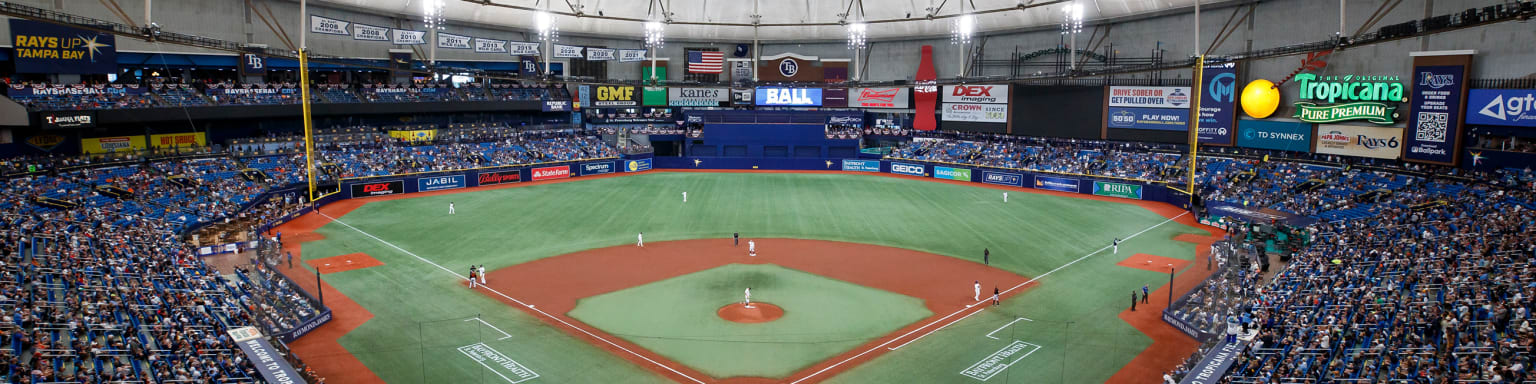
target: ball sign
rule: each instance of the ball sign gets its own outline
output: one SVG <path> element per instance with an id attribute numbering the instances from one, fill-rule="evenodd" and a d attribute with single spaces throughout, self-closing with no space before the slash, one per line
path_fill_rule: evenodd
<path id="1" fill-rule="evenodd" d="M 1280 102 L 1280 92 L 1271 81 L 1260 79 L 1251 82 L 1243 89 L 1240 100 L 1241 107 L 1248 116 L 1258 119 L 1266 118 L 1275 112 Z"/>

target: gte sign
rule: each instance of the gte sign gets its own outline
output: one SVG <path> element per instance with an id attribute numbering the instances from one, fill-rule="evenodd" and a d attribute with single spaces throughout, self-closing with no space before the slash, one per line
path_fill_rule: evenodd
<path id="1" fill-rule="evenodd" d="M 970 103 L 993 104 L 1004 104 L 1008 102 L 1008 85 L 957 85 L 955 86 L 945 86 L 943 93 L 943 102 L 948 103 Z"/>

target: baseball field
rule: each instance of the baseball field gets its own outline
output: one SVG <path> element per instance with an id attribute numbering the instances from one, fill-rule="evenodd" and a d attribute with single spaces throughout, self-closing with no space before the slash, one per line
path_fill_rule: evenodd
<path id="1" fill-rule="evenodd" d="M 1154 383 L 1196 344 L 1159 320 L 1168 299 L 1171 270 L 1179 275 L 1171 290 L 1182 294 L 1207 275 L 1205 250 L 1215 234 L 1179 209 L 1157 203 L 873 174 L 661 171 L 646 173 L 342 201 L 282 226 L 285 247 L 298 256 L 287 275 L 314 292 L 318 270 L 325 302 L 336 318 L 290 345 L 330 382 L 444 383 L 771 382 L 811 383 L 970 382 Z M 471 289 L 466 279 L 472 265 L 485 265 L 487 284 Z M 1128 296 L 1145 286 L 1153 293 L 1134 313 Z M 757 308 L 738 309 L 749 286 Z M 993 289 L 1000 291 L 1001 305 L 991 305 Z M 757 256 L 747 254 L 747 241 L 756 243 Z M 634 244 L 643 231 L 645 248 Z M 1118 253 L 1109 245 L 1122 238 Z"/>

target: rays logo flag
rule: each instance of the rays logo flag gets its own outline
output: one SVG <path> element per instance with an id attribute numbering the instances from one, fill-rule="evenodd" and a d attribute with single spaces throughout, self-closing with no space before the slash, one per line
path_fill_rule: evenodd
<path id="1" fill-rule="evenodd" d="M 723 72 L 724 62 L 724 54 L 721 52 L 699 51 L 687 51 L 687 69 L 689 73 L 707 73 L 718 74 Z"/>
<path id="2" fill-rule="evenodd" d="M 57 73 L 80 74 L 112 73 L 116 71 L 115 35 L 96 32 L 78 28 L 20 19 L 10 19 L 9 24 L 12 36 L 14 68 L 17 73 Z"/>

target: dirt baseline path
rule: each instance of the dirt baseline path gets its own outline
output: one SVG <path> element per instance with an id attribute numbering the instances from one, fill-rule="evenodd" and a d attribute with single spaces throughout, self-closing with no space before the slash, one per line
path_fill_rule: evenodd
<path id="1" fill-rule="evenodd" d="M 997 286 L 1004 290 L 1029 281 L 1025 277 L 970 261 L 911 250 L 863 244 L 799 239 L 758 239 L 758 257 L 746 256 L 746 245 L 733 246 L 731 239 L 648 242 L 644 248 L 630 245 L 602 248 L 536 260 L 490 272 L 487 276 L 490 288 L 533 305 L 542 311 L 656 362 L 646 361 L 514 303 L 490 291 L 477 290 L 527 312 L 576 337 L 582 338 L 669 378 L 690 381 L 656 364 L 662 364 L 692 378 L 713 383 L 762 383 L 792 380 L 820 372 L 808 382 L 818 382 L 888 351 L 881 346 L 895 340 L 911 341 L 938 327 L 929 323 L 953 320 L 958 311 L 974 311 L 965 307 L 972 303 L 973 281 L 980 280 L 985 287 Z M 594 296 L 730 264 L 771 264 L 921 299 L 934 315 L 783 378 L 746 378 L 716 379 L 567 316 L 580 298 Z M 1004 298 L 1023 292 L 1027 287 L 1004 294 Z"/>

